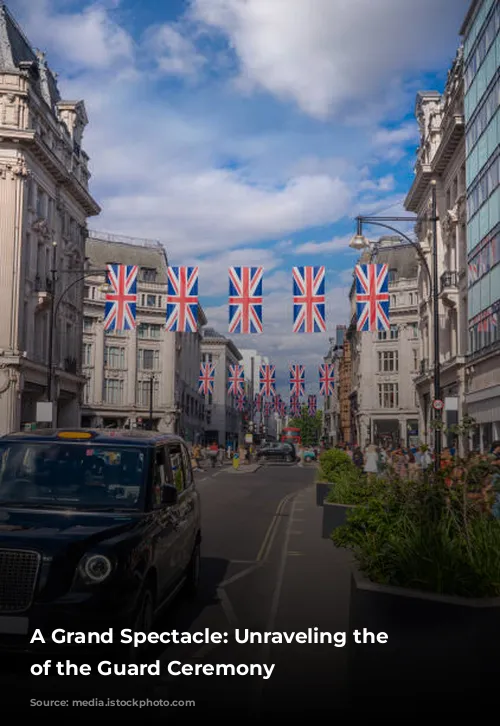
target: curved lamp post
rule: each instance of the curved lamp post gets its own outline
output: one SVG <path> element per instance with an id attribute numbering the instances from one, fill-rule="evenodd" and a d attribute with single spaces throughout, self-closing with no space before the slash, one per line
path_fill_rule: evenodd
<path id="1" fill-rule="evenodd" d="M 440 374 L 440 341 L 438 295 L 439 295 L 438 280 L 437 239 L 437 222 L 436 181 L 431 181 L 431 216 L 426 218 L 416 217 L 384 217 L 360 216 L 356 217 L 357 229 L 349 245 L 354 250 L 371 249 L 370 243 L 363 233 L 363 225 L 371 225 L 388 229 L 404 239 L 414 248 L 424 268 L 429 279 L 433 310 L 434 372 L 434 401 L 440 400 L 441 395 Z M 432 223 L 432 256 L 433 260 L 432 273 L 419 243 L 413 240 L 403 232 L 387 223 L 390 222 L 418 222 L 424 219 Z M 441 442 L 441 432 L 440 427 L 436 425 L 435 432 L 434 449 L 435 453 L 434 466 L 437 471 L 440 464 Z M 441 419 L 441 411 L 434 408 L 434 420 L 438 423 Z"/>

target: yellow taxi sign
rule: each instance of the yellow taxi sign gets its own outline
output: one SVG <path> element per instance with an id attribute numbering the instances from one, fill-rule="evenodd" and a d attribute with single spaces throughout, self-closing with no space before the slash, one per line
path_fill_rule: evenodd
<path id="1" fill-rule="evenodd" d="M 58 438 L 65 439 L 91 439 L 93 435 L 89 432 L 83 431 L 64 431 L 58 433 Z"/>

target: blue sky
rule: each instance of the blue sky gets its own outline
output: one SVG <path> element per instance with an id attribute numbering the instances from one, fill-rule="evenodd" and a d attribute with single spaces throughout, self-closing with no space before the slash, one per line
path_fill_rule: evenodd
<path id="1" fill-rule="evenodd" d="M 357 213 L 403 214 L 402 201 L 411 182 L 418 135 L 413 113 L 416 92 L 420 89 L 441 90 L 459 42 L 458 33 L 469 0 L 264 0 L 112 0 L 91 3 L 79 0 L 13 0 L 8 4 L 33 44 L 46 52 L 50 67 L 58 73 L 62 96 L 85 101 L 90 121 L 83 143 L 91 158 L 91 190 L 104 210 L 89 226 L 107 232 L 157 239 L 164 242 L 171 264 L 200 264 L 200 299 L 214 328 L 227 332 L 227 268 L 229 264 L 264 265 L 264 335 L 234 337 L 238 346 L 257 348 L 277 365 L 281 383 L 287 380 L 288 362 L 305 363 L 309 392 L 317 392 L 317 368 L 337 325 L 348 320 L 347 296 L 355 255 L 347 247 Z M 295 265 L 326 265 L 328 335 L 292 335 L 291 268 Z"/>

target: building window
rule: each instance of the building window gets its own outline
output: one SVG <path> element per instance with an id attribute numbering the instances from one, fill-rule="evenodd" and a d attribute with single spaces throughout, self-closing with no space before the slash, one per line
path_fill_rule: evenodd
<path id="1" fill-rule="evenodd" d="M 146 306 L 149 307 L 156 307 L 157 305 L 157 296 L 152 294 L 147 294 L 146 297 Z"/>
<path id="2" fill-rule="evenodd" d="M 146 349 L 140 348 L 138 351 L 138 368 L 144 370 L 158 370 L 159 366 L 159 350 L 150 349 Z"/>
<path id="3" fill-rule="evenodd" d="M 397 340 L 398 338 L 399 331 L 398 330 L 398 326 L 396 325 L 391 325 L 390 328 L 390 339 L 393 340 Z"/>
<path id="4" fill-rule="evenodd" d="M 109 378 L 104 378 L 104 402 L 110 404 L 120 405 L 123 399 L 124 381 L 119 379 Z"/>
<path id="5" fill-rule="evenodd" d="M 390 298 L 390 305 L 391 307 L 395 307 L 396 305 L 396 295 L 391 295 Z"/>
<path id="6" fill-rule="evenodd" d="M 84 404 L 88 404 L 91 402 L 92 398 L 92 380 L 89 378 L 87 378 L 83 391 L 83 402 Z"/>
<path id="7" fill-rule="evenodd" d="M 418 349 L 413 349 L 413 369 L 414 371 L 418 371 L 419 367 L 419 353 Z"/>
<path id="8" fill-rule="evenodd" d="M 410 323 L 408 327 L 409 327 L 410 335 L 409 334 L 410 339 L 417 339 L 418 337 L 418 323 Z"/>
<path id="9" fill-rule="evenodd" d="M 409 293 L 409 303 L 411 307 L 414 303 L 414 298 L 413 293 Z"/>
<path id="10" fill-rule="evenodd" d="M 398 351 L 378 351 L 378 368 L 379 372 L 398 372 Z"/>
<path id="11" fill-rule="evenodd" d="M 397 269 L 395 268 L 390 268 L 388 272 L 388 282 L 391 283 L 395 282 L 397 278 Z"/>
<path id="12" fill-rule="evenodd" d="M 83 331 L 86 332 L 93 332 L 94 318 L 86 316 L 84 316 L 83 321 Z"/>
<path id="13" fill-rule="evenodd" d="M 137 329 L 139 338 L 148 339 L 159 339 L 161 336 L 162 327 L 160 324 L 144 323 L 140 323 Z"/>
<path id="14" fill-rule="evenodd" d="M 125 350 L 123 347 L 109 346 L 105 346 L 104 355 L 104 365 L 109 368 L 121 370 L 125 370 Z"/>
<path id="15" fill-rule="evenodd" d="M 212 353 L 203 353 L 202 356 L 202 361 L 205 363 L 212 363 Z"/>
<path id="16" fill-rule="evenodd" d="M 384 383 L 378 385 L 379 397 L 379 406 L 382 408 L 394 408 L 398 407 L 399 403 L 399 398 L 398 383 Z"/>
<path id="17" fill-rule="evenodd" d="M 149 379 L 137 381 L 137 398 L 136 402 L 138 406 L 145 407 L 150 407 L 151 389 L 151 384 Z M 159 381 L 155 380 L 153 383 L 153 401 L 158 403 L 159 391 Z"/>
<path id="18" fill-rule="evenodd" d="M 84 366 L 91 366 L 92 364 L 92 344 L 88 343 L 83 343 L 82 356 L 83 359 L 82 362 Z"/>
<path id="19" fill-rule="evenodd" d="M 157 270 L 154 268 L 140 267 L 140 280 L 147 283 L 155 283 L 157 279 Z"/>

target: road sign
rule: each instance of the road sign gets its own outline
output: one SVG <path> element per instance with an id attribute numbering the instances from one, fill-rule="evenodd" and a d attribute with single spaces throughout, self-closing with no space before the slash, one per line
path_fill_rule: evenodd
<path id="1" fill-rule="evenodd" d="M 443 409 L 444 405 L 443 401 L 439 399 L 435 399 L 433 402 L 433 408 L 438 411 Z"/>

